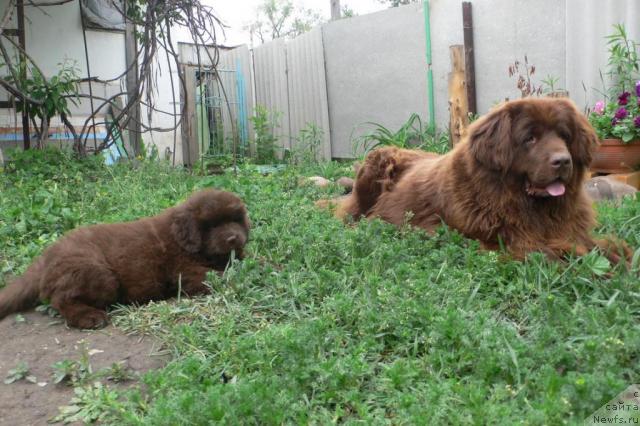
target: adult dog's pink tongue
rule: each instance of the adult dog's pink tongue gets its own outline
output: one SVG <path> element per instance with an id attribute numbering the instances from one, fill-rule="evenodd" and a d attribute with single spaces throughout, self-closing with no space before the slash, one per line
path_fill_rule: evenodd
<path id="1" fill-rule="evenodd" d="M 545 189 L 551 196 L 560 196 L 564 194 L 565 192 L 565 188 L 564 184 L 559 182 L 555 182 L 547 186 Z"/>

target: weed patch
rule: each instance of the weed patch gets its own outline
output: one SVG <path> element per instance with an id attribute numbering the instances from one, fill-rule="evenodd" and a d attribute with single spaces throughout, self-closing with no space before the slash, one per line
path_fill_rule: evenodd
<path id="1" fill-rule="evenodd" d="M 262 424 L 355 422 L 401 424 L 453 424 L 498 421 L 550 424 L 579 422 L 629 385 L 639 381 L 640 327 L 640 284 L 637 277 L 620 266 L 604 265 L 597 253 L 559 265 L 535 253 L 525 262 L 507 261 L 494 252 L 481 251 L 477 243 L 443 227 L 434 236 L 373 220 L 345 226 L 312 204 L 316 199 L 336 195 L 340 189 L 297 185 L 300 174 L 337 178 L 350 170 L 348 164 L 326 163 L 286 168 L 266 176 L 244 166 L 235 174 L 199 177 L 154 163 L 80 169 L 70 160 L 64 160 L 56 173 L 46 172 L 49 163 L 35 165 L 46 170 L 4 172 L 0 197 L 0 265 L 5 273 L 22 272 L 31 258 L 68 229 L 81 224 L 127 220 L 153 214 L 185 198 L 193 189 L 212 186 L 238 193 L 247 203 L 253 225 L 246 260 L 232 264 L 223 276 L 209 274 L 212 295 L 113 310 L 112 322 L 128 331 L 151 334 L 162 340 L 175 358 L 166 368 L 144 375 L 145 393 L 135 389 L 116 395 L 103 388 L 79 395 L 67 417 L 125 424 L 158 424 L 257 423 Z M 601 224 L 597 232 L 618 234 L 635 247 L 640 247 L 640 199 L 627 199 L 620 206 L 602 205 L 598 208 Z M 89 399 L 100 409 L 81 411 Z"/>

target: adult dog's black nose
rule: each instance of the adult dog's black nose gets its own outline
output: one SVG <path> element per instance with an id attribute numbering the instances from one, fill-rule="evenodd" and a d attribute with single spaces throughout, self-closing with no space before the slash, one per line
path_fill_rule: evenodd
<path id="1" fill-rule="evenodd" d="M 550 159 L 550 163 L 552 167 L 557 169 L 566 168 L 570 166 L 571 166 L 571 156 L 567 153 L 557 153 L 552 155 Z"/>

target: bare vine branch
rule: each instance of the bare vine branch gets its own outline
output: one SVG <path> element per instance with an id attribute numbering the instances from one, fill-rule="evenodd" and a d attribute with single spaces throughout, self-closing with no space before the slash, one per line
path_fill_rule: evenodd
<path id="1" fill-rule="evenodd" d="M 173 156 L 175 164 L 176 132 L 182 122 L 188 100 L 184 99 L 179 112 L 176 107 L 177 102 L 172 68 L 177 69 L 179 86 L 185 94 L 185 79 L 180 67 L 180 59 L 175 47 L 172 31 L 177 28 L 186 28 L 196 46 L 199 69 L 215 70 L 218 62 L 217 32 L 223 31 L 223 25 L 210 7 L 201 4 L 200 0 L 130 0 L 125 11 L 119 1 L 111 0 L 111 4 L 127 20 L 135 24 L 137 47 L 136 61 L 128 64 L 126 70 L 114 78 L 104 79 L 91 75 L 73 81 L 76 82 L 100 82 L 105 84 L 121 80 L 137 67 L 137 83 L 133 90 L 119 92 L 107 97 L 75 93 L 67 97 L 98 100 L 99 103 L 88 117 L 84 117 L 82 126 L 79 130 L 72 125 L 67 114 L 61 113 L 60 118 L 74 139 L 74 149 L 82 155 L 90 151 L 86 146 L 90 131 L 96 127 L 92 123 L 99 116 L 105 116 L 109 111 L 121 132 L 131 123 L 139 125 L 143 132 L 174 132 Z M 7 90 L 14 98 L 32 105 L 40 105 L 44 102 L 30 95 L 20 77 L 12 57 L 0 37 L 0 57 L 9 68 L 10 77 L 0 77 L 0 86 Z M 156 107 L 156 94 L 162 88 L 158 87 L 160 55 L 163 50 L 170 77 L 173 104 L 171 112 Z M 21 65 L 41 72 L 35 60 L 9 37 L 4 37 L 12 44 Z M 25 6 L 45 7 L 62 5 L 74 0 L 54 0 L 48 1 L 23 0 Z M 17 0 L 10 0 L 0 25 L 0 34 L 11 18 Z M 155 114 L 165 114 L 174 117 L 172 125 L 166 126 L 153 125 Z M 147 106 L 146 123 L 135 119 L 135 110 L 139 105 Z M 107 149 L 113 142 L 113 131 L 109 127 L 106 138 L 95 150 Z M 46 122 L 34 127 L 46 130 L 49 117 L 45 117 Z M 207 65 L 202 66 L 201 50 L 205 52 Z M 40 138 L 46 138 L 47 134 L 41 134 Z"/>

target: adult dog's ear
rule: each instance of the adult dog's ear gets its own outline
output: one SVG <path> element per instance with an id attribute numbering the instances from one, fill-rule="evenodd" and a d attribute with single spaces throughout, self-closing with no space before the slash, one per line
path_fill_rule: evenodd
<path id="1" fill-rule="evenodd" d="M 574 164 L 585 167 L 589 166 L 592 160 L 592 154 L 598 145 L 599 144 L 599 140 L 595 131 L 587 119 L 575 106 L 571 105 L 575 124 L 575 130 L 573 134 L 573 140 L 569 143 L 569 148 Z"/>
<path id="2" fill-rule="evenodd" d="M 513 160 L 512 123 L 511 111 L 505 104 L 479 119 L 470 126 L 469 133 L 469 148 L 471 153 L 477 161 L 492 170 L 506 172 L 509 168 Z"/>
<path id="3" fill-rule="evenodd" d="M 185 250 L 190 253 L 195 253 L 199 251 L 201 246 L 201 236 L 195 219 L 193 213 L 188 209 L 182 208 L 176 210 L 173 214 L 171 226 L 171 231 L 178 244 Z"/>

